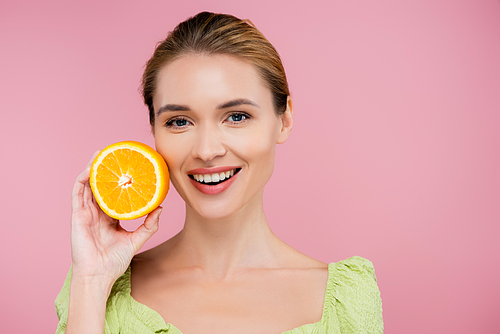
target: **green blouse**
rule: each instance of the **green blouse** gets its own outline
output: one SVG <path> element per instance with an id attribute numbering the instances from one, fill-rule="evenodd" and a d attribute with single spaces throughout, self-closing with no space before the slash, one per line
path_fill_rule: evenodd
<path id="1" fill-rule="evenodd" d="M 328 267 L 328 280 L 325 294 L 322 317 L 319 322 L 304 325 L 288 331 L 282 334 L 302 334 L 383 333 L 382 306 L 373 266 L 371 262 L 361 257 L 354 257 L 335 263 L 331 263 Z M 107 302 L 105 320 L 105 334 L 120 334 L 154 333 L 183 334 L 172 324 L 166 322 L 157 312 L 138 302 L 131 297 L 131 288 L 130 281 L 131 271 L 130 266 L 127 270 L 115 283 Z M 59 320 L 56 334 L 65 332 L 68 310 L 71 269 L 55 302 L 56 310 Z"/>

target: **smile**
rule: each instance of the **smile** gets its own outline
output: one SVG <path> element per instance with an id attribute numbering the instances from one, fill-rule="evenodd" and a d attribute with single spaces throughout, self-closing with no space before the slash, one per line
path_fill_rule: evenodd
<path id="1" fill-rule="evenodd" d="M 196 174 L 192 174 L 188 175 L 190 178 L 198 182 L 198 183 L 205 184 L 210 186 L 214 186 L 224 182 L 230 179 L 242 169 L 240 168 L 236 168 L 231 170 L 223 172 L 218 173 Z"/>

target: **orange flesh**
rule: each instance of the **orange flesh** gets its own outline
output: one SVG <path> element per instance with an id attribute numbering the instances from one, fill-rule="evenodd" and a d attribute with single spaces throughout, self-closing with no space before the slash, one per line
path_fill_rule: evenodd
<path id="1" fill-rule="evenodd" d="M 98 166 L 96 178 L 96 187 L 103 200 L 109 208 L 119 214 L 131 212 L 138 210 L 145 206 L 153 199 L 156 189 L 157 180 L 154 165 L 140 153 L 130 149 L 125 148 L 123 149 L 117 149 L 106 156 Z"/>

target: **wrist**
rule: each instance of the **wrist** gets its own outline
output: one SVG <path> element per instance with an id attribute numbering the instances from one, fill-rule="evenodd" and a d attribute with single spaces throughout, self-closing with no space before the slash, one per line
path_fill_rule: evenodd
<path id="1" fill-rule="evenodd" d="M 108 296 L 115 281 L 116 280 L 107 275 L 89 275 L 78 271 L 73 269 L 71 279 L 71 288 L 77 288 L 75 289 L 86 291 L 90 293 L 95 296 L 99 295 L 103 295 L 107 299 Z"/>

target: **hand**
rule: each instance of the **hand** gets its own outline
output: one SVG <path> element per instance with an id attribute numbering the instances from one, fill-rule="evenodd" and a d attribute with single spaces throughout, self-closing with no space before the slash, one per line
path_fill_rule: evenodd
<path id="1" fill-rule="evenodd" d="M 77 177 L 72 194 L 71 244 L 72 250 L 73 277 L 94 278 L 103 279 L 106 283 L 111 284 L 126 271 L 133 256 L 158 229 L 158 222 L 162 208 L 158 207 L 146 217 L 144 223 L 132 232 L 127 231 L 120 226 L 119 221 L 110 217 L 103 212 L 96 202 L 90 187 L 89 178 L 91 164 L 99 152 L 96 152 L 84 171 Z"/>

